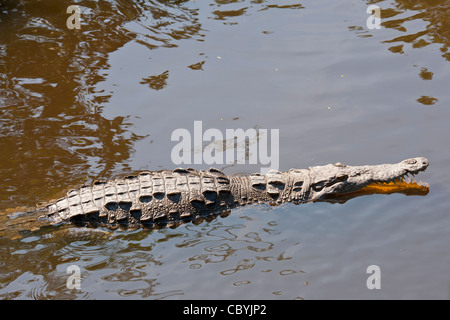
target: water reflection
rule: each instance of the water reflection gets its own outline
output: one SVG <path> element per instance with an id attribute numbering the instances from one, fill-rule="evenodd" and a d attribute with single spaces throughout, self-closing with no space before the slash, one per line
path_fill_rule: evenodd
<path id="1" fill-rule="evenodd" d="M 133 133 L 131 120 L 125 116 L 108 119 L 102 116 L 102 109 L 114 93 L 96 89 L 97 85 L 106 79 L 109 67 L 108 55 L 132 40 L 151 48 L 176 46 L 174 41 L 191 37 L 200 30 L 194 11 L 180 6 L 184 1 L 157 1 L 148 3 L 124 0 L 118 1 L 80 1 L 82 23 L 80 29 L 69 30 L 66 26 L 66 9 L 73 1 L 50 0 L 41 2 L 23 0 L 2 2 L 0 6 L 0 119 L 0 149 L 0 209 L 21 205 L 32 206 L 38 201 L 55 197 L 68 186 L 82 183 L 86 178 L 109 177 L 114 173 L 130 171 L 127 164 L 135 142 L 145 137 Z M 159 90 L 164 87 L 168 71 L 159 76 L 143 79 L 151 88 Z"/>
<path id="2" fill-rule="evenodd" d="M 450 21 L 448 13 L 450 10 L 450 2 L 446 0 L 437 0 L 433 1 L 421 0 L 416 1 L 396 0 L 392 2 L 393 8 L 384 8 L 380 3 L 382 22 L 382 26 L 386 28 L 392 28 L 406 34 L 382 42 L 387 43 L 401 43 L 391 47 L 393 52 L 403 53 L 404 44 L 410 44 L 412 48 L 422 48 L 434 43 L 439 44 L 442 55 L 446 60 L 450 61 L 450 54 L 448 51 L 450 44 Z M 422 21 L 426 23 L 425 29 L 417 30 L 417 24 L 411 25 L 411 21 Z M 367 1 L 368 4 L 379 3 L 383 1 L 379 0 L 377 1 Z M 407 30 L 411 27 L 412 31 Z"/>
<path id="3" fill-rule="evenodd" d="M 446 0 L 438 0 L 434 1 L 422 0 L 412 1 L 400 0 L 396 0 L 388 4 L 389 8 L 382 0 L 366 1 L 367 5 L 378 4 L 381 10 L 381 27 L 396 30 L 399 35 L 390 39 L 382 40 L 381 43 L 389 44 L 388 50 L 393 53 L 400 54 L 404 54 L 413 49 L 423 49 L 428 47 L 433 44 L 439 46 L 441 56 L 448 61 L 450 61 L 450 52 L 448 52 L 450 44 L 450 21 L 448 13 L 450 10 L 450 2 Z M 360 37 L 371 37 L 372 35 L 365 26 L 349 26 L 348 28 Z M 426 106 L 432 105 L 439 101 L 437 98 L 430 96 L 422 96 L 416 99 L 416 101 Z M 423 67 L 418 74 L 422 80 L 433 80 L 433 72 Z"/>
<path id="4" fill-rule="evenodd" d="M 55 197 L 67 187 L 95 177 L 109 178 L 130 171 L 128 163 L 136 143 L 145 137 L 133 132 L 133 116 L 106 117 L 104 109 L 115 92 L 99 89 L 99 82 L 108 81 L 111 54 L 133 41 L 151 51 L 160 48 L 179 48 L 181 40 L 190 39 L 202 43 L 215 30 L 205 30 L 200 17 L 201 10 L 191 7 L 189 1 L 138 1 L 124 0 L 76 1 L 82 8 L 82 25 L 80 30 L 68 30 L 66 26 L 66 8 L 74 2 L 67 0 L 8 0 L 0 3 L 0 210 L 21 205 L 32 206 L 38 201 Z M 301 265 L 290 250 L 298 250 L 298 243 L 290 243 L 286 230 L 271 222 L 263 221 L 259 227 L 251 230 L 246 223 L 230 219 L 230 222 L 213 221 L 198 226 L 190 225 L 174 230 L 162 230 L 150 234 L 144 231 L 117 233 L 112 237 L 88 239 L 77 237 L 58 236 L 58 230 L 26 234 L 22 239 L 0 239 L 0 297 L 5 298 L 57 298 L 131 296 L 163 298 L 181 295 L 193 288 L 180 281 L 192 275 L 191 281 L 203 280 L 208 272 L 218 282 L 241 288 L 266 280 L 261 276 L 268 274 L 271 279 L 306 284 Z M 423 50 L 434 45 L 440 48 L 440 55 L 449 62 L 450 3 L 444 0 L 428 1 L 392 1 L 387 8 L 383 1 L 372 0 L 366 4 L 378 3 L 382 8 L 382 25 L 400 35 L 380 41 L 388 44 L 390 52 L 402 55 L 413 49 Z M 283 10 L 308 10 L 299 1 L 281 2 L 265 0 L 216 0 L 209 2 L 205 13 L 208 23 L 232 25 L 242 23 L 247 16 Z M 171 69 L 164 68 L 145 75 L 135 84 L 151 91 L 165 91 L 170 78 L 178 74 Z M 85 271 L 82 292 L 71 292 L 66 289 L 67 265 L 79 263 Z M 428 83 L 438 78 L 437 71 L 428 66 L 415 66 L 420 79 Z M 205 68 L 207 54 L 201 58 L 184 64 L 194 73 Z M 350 30 L 362 38 L 370 36 L 365 27 L 349 26 Z M 271 34 L 277 23 L 268 22 L 259 28 L 265 34 Z M 432 105 L 438 100 L 430 96 L 422 96 L 417 98 L 421 104 Z M 287 41 L 289 36 L 280 31 L 276 36 Z M 277 282 L 272 295 L 282 294 Z"/>
<path id="5" fill-rule="evenodd" d="M 149 87 L 155 90 L 160 90 L 164 88 L 167 84 L 167 80 L 169 75 L 169 71 L 167 70 L 162 73 L 158 75 L 150 76 L 147 78 L 143 78 L 141 82 L 139 83 L 149 85 Z"/>
<path id="6" fill-rule="evenodd" d="M 155 233 L 149 238 L 145 232 L 125 232 L 115 231 L 104 237 L 90 236 L 82 237 L 83 231 L 73 238 L 68 237 L 54 231 L 50 233 L 42 232 L 27 233 L 22 239 L 8 240 L 0 237 L 0 297 L 4 299 L 67 299 L 80 298 L 134 297 L 159 299 L 183 296 L 197 284 L 186 280 L 185 273 L 191 270 L 201 269 L 205 276 L 222 277 L 226 286 L 240 286 L 252 283 L 257 277 L 253 276 L 249 279 L 245 279 L 246 271 L 258 272 L 260 278 L 277 277 L 295 279 L 299 283 L 304 282 L 305 272 L 298 266 L 293 266 L 291 262 L 293 253 L 297 250 L 299 243 L 293 243 L 288 240 L 275 244 L 267 240 L 273 237 L 273 229 L 282 237 L 275 222 L 265 222 L 261 231 L 254 231 L 246 225 L 238 223 L 241 218 L 252 219 L 243 211 L 239 217 L 232 218 L 229 224 L 221 219 L 200 225 L 188 225 L 173 232 L 167 229 Z M 78 265 L 82 271 L 81 290 L 71 290 L 66 287 L 68 276 L 66 270 L 69 265 Z M 174 252 L 173 248 L 177 248 L 173 264 Z M 66 228 L 58 230 L 67 232 Z M 272 231 L 266 232 L 266 227 Z"/>
<path id="7" fill-rule="evenodd" d="M 433 1 L 423 0 L 412 1 L 400 0 L 396 0 L 389 4 L 389 7 L 381 0 L 366 1 L 367 5 L 378 4 L 381 10 L 381 26 L 399 31 L 403 34 L 394 38 L 382 41 L 382 43 L 394 44 L 388 48 L 393 53 L 405 54 L 405 45 L 408 44 L 413 48 L 424 48 L 434 43 L 440 45 L 440 49 L 443 58 L 450 61 L 450 54 L 448 51 L 450 44 L 450 21 L 448 13 L 450 10 L 450 2 L 446 0 L 437 0 Z M 349 30 L 354 31 L 361 37 L 368 37 L 373 36 L 362 26 L 350 26 Z"/>
<path id="8" fill-rule="evenodd" d="M 142 247 L 136 247 L 130 242 L 122 241 L 120 234 L 116 239 L 112 236 L 105 238 L 92 237 L 88 240 L 60 237 L 56 231 L 50 234 L 42 233 L 35 233 L 24 238 L 6 242 L 0 238 L 0 280 L 2 284 L 0 288 L 0 296 L 4 299 L 48 299 L 55 298 L 62 299 L 87 298 L 98 293 L 95 283 L 91 288 L 89 281 L 84 281 L 89 277 L 105 283 L 111 283 L 113 289 L 108 290 L 105 286 L 103 294 L 126 296 L 130 295 L 144 297 L 163 298 L 181 293 L 177 290 L 161 291 L 156 287 L 160 285 L 152 271 L 154 267 L 163 265 L 161 254 L 156 258 L 148 248 Z M 82 268 L 82 290 L 70 290 L 66 285 L 68 275 L 66 271 L 69 266 L 74 264 Z M 157 243 L 153 243 L 148 247 L 152 248 Z"/>
<path id="9" fill-rule="evenodd" d="M 272 1 L 262 0 L 244 1 L 240 0 L 215 0 L 215 5 L 212 6 L 212 12 L 214 20 L 222 20 L 224 24 L 232 25 L 238 23 L 232 20 L 232 18 L 248 15 L 254 14 L 260 11 L 264 11 L 270 9 L 301 9 L 305 8 L 302 4 L 297 1 L 293 1 L 296 3 L 288 4 L 275 4 L 269 3 Z M 231 20 L 230 22 L 226 22 L 227 20 Z"/>

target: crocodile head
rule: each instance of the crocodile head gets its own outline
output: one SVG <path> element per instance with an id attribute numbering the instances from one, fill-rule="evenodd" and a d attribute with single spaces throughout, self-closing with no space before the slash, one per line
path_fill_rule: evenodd
<path id="1" fill-rule="evenodd" d="M 387 194 L 394 193 L 403 193 L 409 195 L 426 195 L 429 189 L 427 185 L 405 180 L 410 175 L 414 175 L 426 169 L 429 163 L 427 159 L 422 157 L 407 159 L 395 164 L 370 165 L 362 166 L 349 166 L 341 163 L 331 164 L 324 166 L 309 167 L 310 184 L 308 200 L 313 202 L 317 201 L 338 202 L 342 203 L 350 199 L 361 195 L 377 193 Z"/>

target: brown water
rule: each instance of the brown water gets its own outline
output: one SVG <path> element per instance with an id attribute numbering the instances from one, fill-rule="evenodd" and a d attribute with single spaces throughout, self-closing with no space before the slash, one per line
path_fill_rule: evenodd
<path id="1" fill-rule="evenodd" d="M 24 233 L 21 239 L 0 239 L 0 297 L 4 299 L 80 298 L 217 299 L 448 299 L 450 292 L 450 220 L 449 216 L 450 110 L 450 1 L 277 1 L 273 0 L 209 1 L 78 1 L 81 11 L 80 29 L 67 28 L 69 1 L 7 1 L 0 3 L 0 210 L 31 206 L 59 196 L 69 188 L 100 178 L 111 178 L 141 170 L 171 169 L 180 165 L 173 163 L 171 133 L 179 127 L 194 133 L 194 120 L 202 120 L 203 129 L 279 129 L 279 170 L 340 162 L 357 165 L 395 162 L 414 156 L 426 156 L 431 166 L 419 178 L 431 184 L 428 196 L 376 195 L 357 198 L 340 205 L 322 203 L 274 207 L 259 206 L 236 209 L 227 218 L 155 231 L 114 231 L 109 237 L 101 230 L 88 237 L 59 236 L 58 229 Z M 376 264 L 381 270 L 381 289 L 368 290 L 366 268 Z M 381 6 L 381 29 L 369 29 L 366 24 L 369 4 Z M 260 171 L 261 164 L 217 164 L 227 173 Z M 80 290 L 66 287 L 70 265 L 79 266 L 81 274 Z M 200 169 L 210 167 L 205 163 L 188 165 Z"/>

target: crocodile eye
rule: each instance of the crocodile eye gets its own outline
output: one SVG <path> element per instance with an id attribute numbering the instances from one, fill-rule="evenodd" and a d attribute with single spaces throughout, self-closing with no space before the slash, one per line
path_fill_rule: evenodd
<path id="1" fill-rule="evenodd" d="M 348 175 L 346 174 L 344 174 L 336 178 L 333 182 L 334 183 L 346 181 L 348 179 Z"/>

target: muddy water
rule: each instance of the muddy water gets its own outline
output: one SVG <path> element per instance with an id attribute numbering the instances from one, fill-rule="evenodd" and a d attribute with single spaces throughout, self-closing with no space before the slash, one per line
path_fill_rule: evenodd
<path id="1" fill-rule="evenodd" d="M 408 157 L 426 156 L 431 166 L 417 178 L 430 183 L 430 193 L 423 197 L 377 195 L 361 197 L 340 205 L 323 203 L 275 207 L 259 206 L 236 209 L 227 218 L 155 231 L 79 231 L 73 237 L 55 228 L 23 233 L 21 238 L 0 239 L 0 297 L 4 299 L 140 298 L 155 299 L 337 299 L 447 299 L 450 293 L 449 207 L 450 120 L 449 65 L 450 26 L 448 1 L 247 1 L 76 1 L 80 8 L 80 30 L 67 27 L 69 1 L 10 1 L 0 3 L 0 210 L 32 206 L 59 196 L 72 187 L 101 178 L 111 178 L 142 170 L 170 169 L 179 166 L 172 157 L 174 129 L 183 128 L 191 133 L 192 162 L 184 165 L 202 169 L 211 166 L 203 161 L 193 163 L 196 155 L 194 121 L 202 121 L 202 130 L 255 129 L 279 130 L 278 169 L 284 170 L 338 162 L 357 165 L 396 162 Z M 260 156 L 255 163 L 227 164 L 225 158 L 213 164 L 227 173 L 258 172 L 263 164 Z M 366 23 L 370 3 L 381 7 L 381 29 L 369 29 Z M 368 290 L 367 284 L 369 265 L 379 266 L 381 289 Z M 81 274 L 79 289 L 66 286 L 74 264 Z M 12 219 L 3 212 L 1 222 Z"/>

